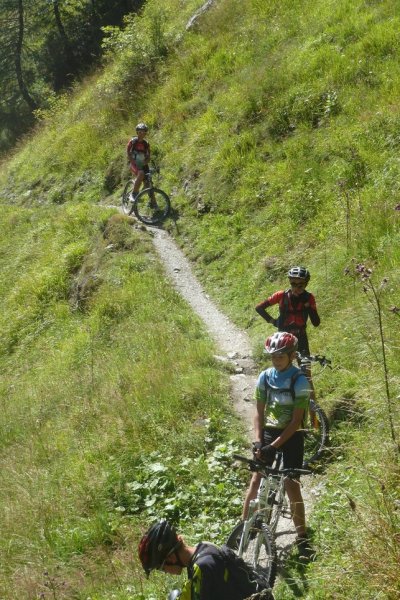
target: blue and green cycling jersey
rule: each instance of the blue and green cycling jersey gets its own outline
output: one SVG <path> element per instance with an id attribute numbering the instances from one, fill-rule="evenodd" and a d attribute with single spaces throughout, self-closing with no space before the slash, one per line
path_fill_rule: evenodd
<path id="1" fill-rule="evenodd" d="M 265 403 L 265 417 L 264 426 L 279 429 L 284 429 L 291 422 L 294 409 L 299 408 L 305 409 L 305 416 L 308 410 L 310 394 L 310 385 L 305 375 L 296 366 L 292 365 L 287 369 L 281 372 L 272 367 L 268 368 L 260 374 L 256 385 L 255 396 L 256 401 Z M 294 383 L 291 382 L 295 378 Z"/>

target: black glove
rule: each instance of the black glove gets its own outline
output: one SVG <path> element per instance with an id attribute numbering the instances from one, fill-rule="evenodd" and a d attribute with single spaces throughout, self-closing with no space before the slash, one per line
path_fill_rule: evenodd
<path id="1" fill-rule="evenodd" d="M 270 445 L 266 445 L 261 448 L 261 460 L 266 461 L 264 462 L 272 463 L 275 458 L 276 452 L 276 448 Z"/>
<path id="2" fill-rule="evenodd" d="M 262 442 L 256 441 L 258 442 L 253 442 L 253 454 L 255 455 L 258 450 L 261 450 L 262 446 Z"/>

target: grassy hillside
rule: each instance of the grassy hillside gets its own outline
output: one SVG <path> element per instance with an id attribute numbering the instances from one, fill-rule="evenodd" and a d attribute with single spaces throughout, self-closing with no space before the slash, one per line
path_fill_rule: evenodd
<path id="1" fill-rule="evenodd" d="M 133 228 L 108 205 L 117 203 L 126 172 L 124 149 L 136 121 L 148 121 L 153 154 L 162 167 L 162 187 L 171 191 L 176 216 L 166 226 L 191 259 L 204 285 L 230 317 L 250 332 L 257 355 L 269 328 L 254 315 L 254 304 L 286 284 L 285 274 L 290 264 L 306 264 L 312 272 L 310 289 L 316 295 L 323 324 L 310 334 L 312 350 L 332 357 L 336 369 L 317 380 L 319 399 L 333 419 L 333 460 L 327 468 L 312 521 L 319 560 L 304 573 L 289 563 L 287 580 L 278 583 L 276 597 L 391 599 L 398 596 L 398 445 L 399 433 L 398 390 L 400 375 L 398 364 L 400 219 L 399 202 L 399 17 L 392 1 L 269 2 L 221 0 L 187 33 L 184 24 L 202 2 L 148 1 L 141 16 L 128 19 L 124 31 L 109 30 L 107 63 L 102 71 L 41 115 L 42 124 L 3 166 L 1 185 L 3 232 L 0 258 L 5 276 L 1 287 L 3 354 L 2 464 L 7 493 L 1 502 L 6 528 L 1 544 L 6 566 L 3 577 L 4 598 L 11 598 L 15 587 L 26 599 L 53 589 L 54 597 L 147 598 L 169 584 L 161 579 L 141 587 L 129 544 L 136 543 L 139 528 L 155 516 L 135 493 L 154 460 L 141 458 L 155 448 L 163 469 L 175 471 L 183 453 L 194 461 L 197 482 L 212 490 L 214 473 L 205 467 L 219 444 L 231 438 L 231 421 L 220 418 L 226 399 L 226 375 L 218 370 L 201 326 L 163 278 L 147 233 Z M 209 505 L 187 514 L 184 505 L 194 506 L 189 474 L 185 470 L 180 480 L 185 497 L 173 514 L 194 539 L 210 528 Z M 234 519 L 238 509 L 224 497 L 240 499 L 240 482 L 227 481 L 217 517 Z M 156 501 L 165 510 L 179 495 L 167 475 Z M 188 426 L 205 417 L 212 418 L 206 429 Z M 373 274 L 355 268 L 364 263 Z M 177 437 L 168 442 L 171 426 Z"/>

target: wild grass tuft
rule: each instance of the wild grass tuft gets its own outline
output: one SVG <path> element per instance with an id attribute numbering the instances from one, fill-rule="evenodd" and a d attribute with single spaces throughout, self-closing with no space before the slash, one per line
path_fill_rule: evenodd
<path id="1" fill-rule="evenodd" d="M 277 589 L 277 597 L 388 598 L 396 597 L 396 484 L 397 465 L 382 440 L 398 438 L 399 414 L 394 401 L 390 426 L 379 339 L 370 302 L 343 273 L 353 257 L 373 267 L 377 281 L 387 277 L 382 317 L 389 389 L 394 391 L 399 383 L 397 330 L 399 298 L 399 115 L 398 20 L 390 1 L 364 3 L 356 0 L 329 3 L 273 2 L 228 0 L 215 3 L 190 33 L 184 27 L 201 2 L 148 0 L 138 16 L 128 18 L 123 29 L 107 29 L 105 67 L 40 114 L 41 124 L 4 164 L 1 177 L 2 233 L 0 249 L 2 316 L 1 444 L 2 494 L 1 591 L 4 598 L 48 596 L 145 599 L 165 593 L 167 584 L 161 577 L 145 584 L 131 550 L 157 503 L 171 515 L 186 514 L 183 524 L 194 542 L 203 531 L 213 531 L 218 519 L 227 522 L 237 514 L 241 496 L 229 476 L 219 489 L 220 465 L 211 465 L 217 444 L 227 444 L 232 424 L 223 404 L 227 395 L 226 380 L 212 360 L 213 349 L 198 321 L 166 283 L 148 236 L 107 206 L 118 203 L 121 184 L 127 176 L 125 146 L 138 120 L 148 121 L 153 154 L 162 165 L 162 187 L 171 192 L 176 219 L 165 224 L 185 251 L 208 292 L 253 340 L 257 360 L 262 364 L 261 342 L 272 331 L 255 315 L 254 306 L 274 291 L 287 287 L 286 271 L 292 264 L 305 264 L 311 271 L 310 291 L 314 292 L 322 319 L 321 327 L 309 330 L 311 349 L 332 358 L 335 369 L 316 380 L 317 398 L 332 417 L 333 457 L 313 519 L 319 560 L 306 572 L 295 571 L 292 583 Z M 154 487 L 166 485 L 166 493 L 150 495 L 140 479 L 149 467 L 146 456 L 159 451 L 160 479 Z M 181 471 L 182 454 L 192 460 L 193 478 L 221 499 L 213 512 L 211 495 L 190 489 L 187 463 Z M 182 479 L 179 502 L 173 477 Z M 205 505 L 195 507 L 200 494 Z"/>

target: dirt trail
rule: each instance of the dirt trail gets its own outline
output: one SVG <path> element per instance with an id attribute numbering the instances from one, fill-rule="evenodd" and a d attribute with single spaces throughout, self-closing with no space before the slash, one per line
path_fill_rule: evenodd
<path id="1" fill-rule="evenodd" d="M 231 396 L 235 409 L 243 418 L 250 436 L 255 405 L 251 402 L 256 381 L 257 368 L 251 357 L 251 345 L 248 336 L 231 322 L 216 306 L 206 294 L 192 272 L 190 263 L 172 239 L 164 230 L 152 229 L 154 245 L 164 264 L 166 272 L 173 282 L 174 286 L 190 305 L 194 311 L 203 321 L 208 331 L 222 354 L 217 356 L 218 360 L 230 362 L 234 368 L 234 374 L 230 375 L 231 387 Z"/>
<path id="2" fill-rule="evenodd" d="M 204 291 L 192 272 L 190 264 L 188 260 L 169 235 L 161 229 L 147 228 L 153 237 L 154 245 L 164 265 L 166 272 L 179 292 L 186 300 L 203 321 L 207 330 L 215 341 L 222 355 L 217 357 L 220 361 L 228 361 L 233 364 L 235 373 L 230 376 L 231 390 L 231 397 L 235 410 L 244 419 L 250 440 L 252 438 L 254 407 L 252 400 L 258 372 L 258 368 L 251 356 L 251 345 L 248 336 L 229 320 L 217 307 Z M 282 519 L 278 531 L 278 536 L 276 540 L 280 564 L 282 564 L 294 541 L 295 533 L 291 520 Z M 307 513 L 311 510 L 312 498 L 312 491 L 305 478 L 303 485 L 303 496 Z"/>

